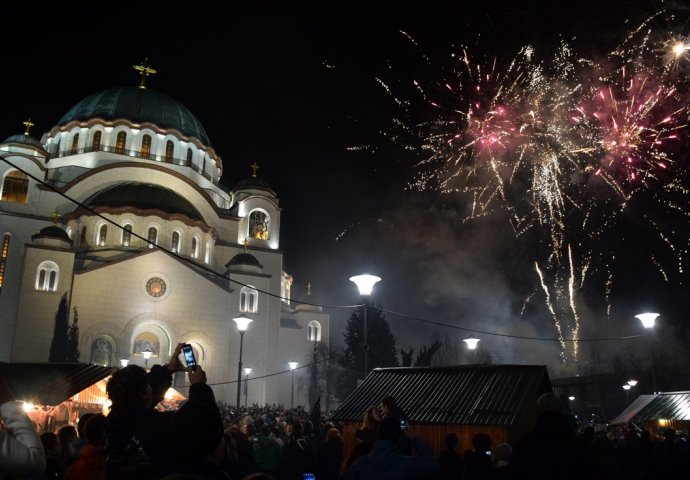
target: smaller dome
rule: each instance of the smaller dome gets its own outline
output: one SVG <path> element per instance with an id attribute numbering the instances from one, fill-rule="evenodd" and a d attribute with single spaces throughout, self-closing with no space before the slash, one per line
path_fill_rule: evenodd
<path id="1" fill-rule="evenodd" d="M 3 143 L 8 144 L 8 143 L 23 144 L 28 145 L 44 150 L 44 148 L 40 141 L 33 137 L 29 135 L 21 134 L 15 134 L 5 139 Z"/>
<path id="2" fill-rule="evenodd" d="M 250 254 L 246 253 L 241 253 L 234 256 L 226 265 L 226 267 L 233 266 L 245 265 L 252 266 L 260 268 L 264 268 L 254 256 Z"/>
<path id="3" fill-rule="evenodd" d="M 252 188 L 258 188 L 273 191 L 271 187 L 268 182 L 263 179 L 258 177 L 253 176 L 242 180 L 235 185 L 234 190 Z"/>
<path id="4" fill-rule="evenodd" d="M 55 225 L 51 225 L 41 229 L 38 233 L 32 235 L 32 241 L 39 239 L 55 239 L 67 242 L 72 245 L 73 241 L 69 237 L 65 230 Z"/>

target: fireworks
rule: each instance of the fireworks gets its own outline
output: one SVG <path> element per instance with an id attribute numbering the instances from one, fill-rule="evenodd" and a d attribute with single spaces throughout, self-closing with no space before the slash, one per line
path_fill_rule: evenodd
<path id="1" fill-rule="evenodd" d="M 675 65 L 686 60 L 690 47 L 685 39 L 658 43 L 649 24 L 656 14 L 626 36 L 620 46 L 601 60 L 577 58 L 570 46 L 562 42 L 552 60 L 536 62 L 534 48 L 524 46 L 504 68 L 497 60 L 476 62 L 467 47 L 455 52 L 441 79 L 425 83 L 415 80 L 414 90 L 421 100 L 412 102 L 395 95 L 393 87 L 377 78 L 404 113 L 395 118 L 396 132 L 389 137 L 407 149 L 415 148 L 422 154 L 418 174 L 411 187 L 463 195 L 469 206 L 467 220 L 493 214 L 503 214 L 517 237 L 529 235 L 541 244 L 540 253 L 534 260 L 537 290 L 541 291 L 561 344 L 563 361 L 577 362 L 581 321 L 578 309 L 578 294 L 587 277 L 602 272 L 607 303 L 613 281 L 611 260 L 603 260 L 611 247 L 604 242 L 624 212 L 638 195 L 658 206 L 647 211 L 642 219 L 677 259 L 678 271 L 682 273 L 688 238 L 667 230 L 657 218 L 672 214 L 688 225 L 690 205 L 684 167 L 676 158 L 688 121 L 688 97 L 678 85 L 686 80 L 675 75 L 668 56 Z M 653 253 L 649 257 L 668 282 L 668 273 Z M 563 340 L 567 338 L 575 340 L 569 345 Z M 404 36 L 419 46 L 406 32 Z"/>

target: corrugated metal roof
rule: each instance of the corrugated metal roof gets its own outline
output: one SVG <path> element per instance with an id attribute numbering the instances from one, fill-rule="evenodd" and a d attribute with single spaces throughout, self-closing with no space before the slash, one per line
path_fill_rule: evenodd
<path id="1" fill-rule="evenodd" d="M 545 366 L 513 365 L 463 365 L 443 367 L 387 368 L 373 370 L 335 413 L 332 420 L 345 421 L 361 421 L 365 410 L 372 405 L 378 405 L 384 396 L 393 396 L 412 422 L 423 423 L 489 425 L 516 425 L 523 413 L 534 411 L 537 396 L 552 390 Z"/>
<path id="2" fill-rule="evenodd" d="M 690 421 L 690 392 L 676 392 L 662 393 L 654 395 L 641 395 L 617 417 L 608 425 L 618 425 L 630 422 L 637 423 L 643 423 L 649 421 L 655 421 L 661 419 L 677 421 Z"/>
<path id="3" fill-rule="evenodd" d="M 17 400 L 29 401 L 43 405 L 57 405 L 88 387 L 112 374 L 117 368 L 93 364 L 71 363 L 0 363 L 0 375 L 10 386 Z"/>

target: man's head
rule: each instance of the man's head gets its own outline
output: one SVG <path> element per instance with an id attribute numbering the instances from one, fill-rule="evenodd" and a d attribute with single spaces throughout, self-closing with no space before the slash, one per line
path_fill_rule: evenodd
<path id="1" fill-rule="evenodd" d="M 385 396 L 381 401 L 381 408 L 385 416 L 385 414 L 387 414 L 394 409 L 397 408 L 397 403 L 394 397 L 390 396 Z"/>
<path id="2" fill-rule="evenodd" d="M 540 415 L 558 414 L 562 413 L 562 406 L 560 401 L 556 395 L 552 392 L 548 392 L 541 395 L 537 400 L 537 414 Z"/>
<path id="3" fill-rule="evenodd" d="M 148 407 L 151 405 L 152 397 L 151 389 L 148 382 L 147 372 L 143 368 L 136 365 L 130 365 L 117 371 L 113 374 L 108 382 L 106 389 L 109 398 L 112 402 L 113 409 L 120 409 L 127 410 L 141 406 Z"/>

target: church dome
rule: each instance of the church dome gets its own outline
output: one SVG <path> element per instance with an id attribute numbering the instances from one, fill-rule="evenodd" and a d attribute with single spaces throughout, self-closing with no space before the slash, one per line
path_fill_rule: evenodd
<path id="1" fill-rule="evenodd" d="M 187 136 L 196 138 L 207 146 L 211 146 L 210 142 L 205 130 L 200 122 L 189 109 L 179 102 L 164 94 L 147 89 L 132 87 L 125 88 L 113 88 L 101 91 L 85 98 L 72 107 L 61 119 L 57 125 L 64 125 L 72 121 L 84 121 L 94 118 L 102 118 L 106 120 L 126 119 L 136 123 L 152 123 L 163 129 L 175 129 Z"/>
<path id="2" fill-rule="evenodd" d="M 32 235 L 32 241 L 36 241 L 38 239 L 54 239 L 62 241 L 67 242 L 71 245 L 72 241 L 69 237 L 66 231 L 59 227 L 55 225 L 51 225 L 41 229 L 38 233 Z"/>
<path id="3" fill-rule="evenodd" d="M 157 185 L 135 182 L 126 182 L 111 186 L 93 195 L 83 203 L 90 208 L 99 207 L 109 207 L 113 208 L 130 207 L 146 210 L 159 210 L 171 214 L 182 214 L 193 220 L 204 221 L 200 213 L 189 201 L 170 189 Z"/>
<path id="4" fill-rule="evenodd" d="M 256 267 L 263 269 L 263 265 L 261 265 L 257 259 L 253 255 L 246 253 L 241 253 L 234 256 L 226 265 L 226 267 L 244 265 Z"/>
<path id="5" fill-rule="evenodd" d="M 40 141 L 33 137 L 29 135 L 23 134 L 16 134 L 11 136 L 6 139 L 2 143 L 8 144 L 12 143 L 17 144 L 21 144 L 31 146 L 39 149 L 44 151 L 44 148 Z"/>

